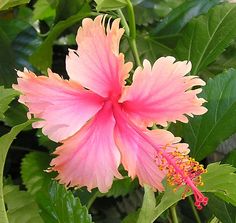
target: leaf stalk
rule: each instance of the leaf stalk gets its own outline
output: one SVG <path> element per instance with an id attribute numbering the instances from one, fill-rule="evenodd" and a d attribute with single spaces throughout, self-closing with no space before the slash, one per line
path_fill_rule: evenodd
<path id="1" fill-rule="evenodd" d="M 191 196 L 188 196 L 188 200 L 190 204 L 195 218 L 196 222 L 197 223 L 201 223 L 201 220 L 194 205 L 194 204 L 193 200 Z"/>
<path id="2" fill-rule="evenodd" d="M 169 208 L 171 216 L 171 217 L 173 223 L 178 223 L 178 219 L 176 209 L 176 205 L 174 205 Z"/>
<path id="3" fill-rule="evenodd" d="M 129 36 L 129 41 L 130 47 L 131 47 L 135 62 L 137 66 L 141 66 L 141 64 L 137 47 L 136 40 L 136 29 L 135 16 L 133 6 L 130 0 L 126 0 L 127 4 L 128 17 L 129 23 L 129 33 L 126 34 Z"/>

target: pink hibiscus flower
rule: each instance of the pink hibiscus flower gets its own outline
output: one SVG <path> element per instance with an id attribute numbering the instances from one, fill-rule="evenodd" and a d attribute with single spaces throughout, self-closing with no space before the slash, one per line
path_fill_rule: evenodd
<path id="1" fill-rule="evenodd" d="M 196 76 L 185 76 L 191 69 L 191 63 L 186 61 L 180 62 L 175 62 L 175 58 L 169 56 L 158 59 L 153 66 L 146 59 L 143 63 L 143 67 L 135 69 L 132 86 L 125 86 L 125 81 L 132 67 L 132 63 L 125 63 L 123 54 L 119 53 L 119 43 L 124 31 L 119 25 L 119 18 L 105 28 L 105 18 L 101 15 L 93 20 L 89 18 L 84 19 L 76 37 L 78 50 L 70 50 L 66 60 L 66 67 L 70 80 L 64 80 L 56 74 L 49 70 L 47 76 L 37 76 L 26 69 L 22 72 L 18 71 L 18 84 L 13 87 L 22 93 L 19 100 L 29 108 L 29 114 L 43 120 L 34 123 L 33 127 L 42 129 L 43 133 L 52 140 L 63 143 L 53 153 L 57 155 L 51 162 L 51 169 L 58 172 L 57 178 L 60 183 L 73 187 L 80 187 L 85 186 L 90 190 L 96 187 L 102 192 L 107 192 L 111 186 L 114 178 L 123 178 L 117 169 L 121 162 L 132 179 L 137 176 L 141 185 L 148 184 L 155 190 L 164 191 L 162 181 L 167 175 L 167 180 L 177 188 L 182 185 L 186 185 L 187 190 L 192 189 L 196 200 L 195 205 L 199 208 L 207 203 L 207 198 L 203 196 L 196 186 L 201 184 L 200 175 L 204 172 L 204 168 L 197 162 L 187 156 L 188 151 L 188 144 L 179 143 L 181 139 L 162 129 L 150 131 L 146 126 L 151 126 L 155 123 L 166 126 L 168 122 L 180 121 L 185 122 L 189 121 L 186 116 L 200 115 L 206 112 L 206 108 L 202 107 L 205 99 L 197 98 L 197 94 L 201 92 L 201 88 L 190 90 L 196 86 L 200 86 L 206 84 Z"/>

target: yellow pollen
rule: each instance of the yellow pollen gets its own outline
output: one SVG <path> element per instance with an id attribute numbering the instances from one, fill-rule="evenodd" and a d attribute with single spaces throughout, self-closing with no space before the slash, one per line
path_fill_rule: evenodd
<path id="1" fill-rule="evenodd" d="M 158 152 L 156 159 L 155 159 L 158 164 L 157 166 L 161 171 L 166 170 L 167 172 L 166 177 L 167 175 L 167 181 L 171 186 L 175 186 L 174 190 L 172 191 L 177 191 L 180 186 L 186 185 L 185 191 L 182 195 L 183 200 L 186 196 L 186 193 L 190 191 L 190 189 L 188 185 L 187 184 L 188 179 L 192 181 L 197 186 L 203 186 L 204 184 L 202 180 L 200 175 L 207 172 L 204 168 L 204 166 L 198 162 L 193 158 L 192 158 L 187 155 L 181 154 L 177 149 L 179 148 L 175 147 L 174 146 L 174 151 L 172 151 L 168 152 L 168 146 L 164 146 L 164 150 Z"/>

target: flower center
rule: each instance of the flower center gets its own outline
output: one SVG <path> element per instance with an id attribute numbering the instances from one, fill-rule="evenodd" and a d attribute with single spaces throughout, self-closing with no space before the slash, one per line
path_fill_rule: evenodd
<path id="1" fill-rule="evenodd" d="M 121 94 L 119 93 L 111 92 L 106 100 L 109 101 L 113 102 L 111 103 L 114 104 L 118 104 L 119 99 L 121 96 Z"/>

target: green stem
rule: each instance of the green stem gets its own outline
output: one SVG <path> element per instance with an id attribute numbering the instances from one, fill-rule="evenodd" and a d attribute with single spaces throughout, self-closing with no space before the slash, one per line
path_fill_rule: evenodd
<path id="1" fill-rule="evenodd" d="M 3 168 L 5 163 L 6 162 L 2 163 L 0 169 L 1 169 L 0 172 L 1 170 L 0 176 L 1 180 L 0 185 L 0 217 L 1 223 L 7 223 L 9 222 L 7 217 L 7 213 L 6 212 L 4 199 L 3 194 Z M 5 161 L 5 156 L 4 159 Z"/>
<path id="2" fill-rule="evenodd" d="M 138 219 L 137 218 L 137 223 L 150 223 L 154 222 L 153 218 L 154 214 L 154 212 L 156 205 L 156 201 L 155 194 L 150 186 L 146 185 L 144 185 L 144 194 L 142 206 L 140 211 Z"/>
<path id="3" fill-rule="evenodd" d="M 170 207 L 171 218 L 173 223 L 178 223 L 178 219 L 176 211 L 176 205 L 174 205 Z"/>
<path id="4" fill-rule="evenodd" d="M 135 60 L 135 62 L 137 66 L 141 66 L 141 61 L 140 63 L 139 55 L 136 43 L 136 28 L 135 17 L 132 2 L 131 4 L 130 0 L 126 0 L 127 4 L 128 15 L 129 25 L 129 43 L 132 50 L 133 55 Z"/>
<path id="5" fill-rule="evenodd" d="M 128 37 L 130 34 L 130 30 L 127 22 L 125 18 L 124 14 L 123 14 L 121 9 L 118 9 L 117 11 L 119 16 L 121 19 L 121 23 L 125 30 L 125 32 L 127 35 Z"/>
<path id="6" fill-rule="evenodd" d="M 97 192 L 93 194 L 93 195 L 89 200 L 87 204 L 87 209 L 89 210 L 92 205 L 96 199 L 97 197 L 100 193 L 98 190 Z"/>
<path id="7" fill-rule="evenodd" d="M 130 37 L 131 39 L 135 39 L 136 37 L 136 29 L 135 16 L 132 3 L 131 4 L 130 0 L 126 0 L 127 4 L 128 16 L 129 21 L 130 33 Z"/>
<path id="8" fill-rule="evenodd" d="M 194 204 L 193 200 L 191 196 L 188 196 L 188 199 L 192 209 L 196 222 L 197 223 L 201 223 L 201 220 L 195 207 Z"/>
<path id="9" fill-rule="evenodd" d="M 5 162 L 7 154 L 9 148 L 5 148 L 7 149 L 1 149 L 1 154 L 0 171 L 0 222 L 3 223 L 9 223 L 6 210 L 5 205 L 4 199 L 3 186 L 3 174 Z"/>
<path id="10" fill-rule="evenodd" d="M 135 62 L 137 66 L 141 66 L 141 61 L 140 63 L 139 55 L 136 43 L 136 40 L 134 39 L 129 39 L 129 43 L 131 47 L 132 51 L 135 61 Z"/>

